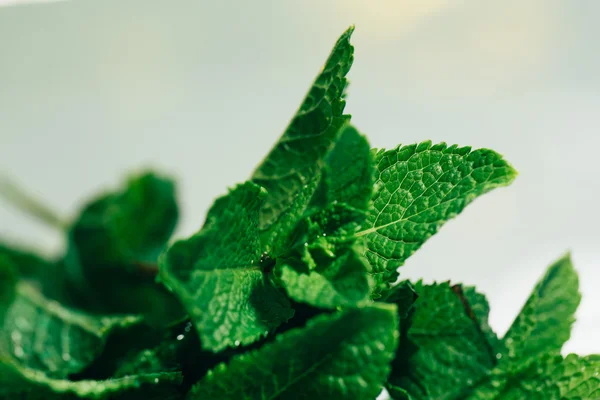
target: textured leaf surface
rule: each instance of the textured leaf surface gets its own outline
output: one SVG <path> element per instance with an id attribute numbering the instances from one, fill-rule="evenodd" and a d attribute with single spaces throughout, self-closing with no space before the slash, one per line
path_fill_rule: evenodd
<path id="1" fill-rule="evenodd" d="M 540 280 L 518 316 L 503 339 L 503 343 L 506 348 L 503 356 L 509 359 L 511 365 L 527 363 L 533 359 L 547 353 L 559 353 L 565 342 L 569 339 L 572 325 L 575 320 L 574 315 L 581 299 L 577 274 L 572 265 L 570 255 L 566 255 L 550 266 L 544 277 Z"/>
<path id="2" fill-rule="evenodd" d="M 109 336 L 118 329 L 122 329 L 141 324 L 141 318 L 133 316 L 123 316 L 103 317 L 89 315 L 66 308 L 54 301 L 46 299 L 32 287 L 25 283 L 19 283 L 11 300 L 1 304 L 3 318 L 0 333 L 0 357 L 13 359 L 22 366 L 42 371 L 50 377 L 63 378 L 80 371 L 94 361 L 102 351 Z"/>
<path id="3" fill-rule="evenodd" d="M 306 303 L 319 308 L 334 309 L 340 306 L 353 306 L 363 304 L 369 300 L 370 284 L 365 262 L 360 251 L 362 245 L 347 250 L 340 256 L 325 264 L 323 268 L 319 268 L 313 271 L 308 271 L 303 264 L 296 264 L 296 268 L 291 264 L 282 266 L 280 278 L 283 283 L 289 296 L 296 301 Z"/>
<path id="4" fill-rule="evenodd" d="M 309 202 L 316 187 L 312 184 L 320 171 L 322 160 L 332 145 L 337 133 L 350 117 L 342 114 L 346 103 L 343 98 L 347 82 L 345 77 L 353 61 L 353 48 L 350 42 L 353 26 L 339 38 L 323 68 L 291 122 L 278 142 L 254 173 L 252 178 L 254 182 L 267 189 L 269 196 L 260 210 L 260 226 L 265 244 L 269 246 L 266 250 L 276 257 L 285 252 L 289 237 Z"/>
<path id="5" fill-rule="evenodd" d="M 368 244 L 367 257 L 371 263 L 376 280 L 381 283 L 393 283 L 398 275 L 396 270 L 410 256 L 447 221 L 461 212 L 472 200 L 494 188 L 511 183 L 516 174 L 515 170 L 498 154 L 491 150 L 483 149 L 473 151 L 468 147 L 447 146 L 444 142 L 433 146 L 430 141 L 415 145 L 402 146 L 390 151 L 379 151 L 375 157 L 377 174 L 372 205 L 365 228 L 360 234 L 367 236 Z"/>
<path id="6" fill-rule="evenodd" d="M 377 396 L 389 372 L 389 367 L 398 341 L 396 310 L 394 306 L 381 304 L 365 308 L 355 308 L 329 315 L 323 315 L 311 320 L 305 328 L 296 329 L 280 335 L 275 340 L 259 349 L 234 357 L 228 365 L 222 363 L 194 386 L 188 395 L 187 400 L 217 399 L 372 399 Z"/>
<path id="7" fill-rule="evenodd" d="M 561 356 L 543 356 L 531 363 L 525 368 L 517 372 L 500 372 L 472 392 L 467 400 L 519 400 L 523 399 L 532 400 L 596 400 L 600 398 L 600 356 L 594 356 L 581 357 L 572 354 L 563 359 Z"/>
<path id="8" fill-rule="evenodd" d="M 216 200 L 208 214 L 206 224 L 200 232 L 188 239 L 175 243 L 161 260 L 160 266 L 162 279 L 177 295 L 191 317 L 204 347 L 217 352 L 228 346 L 236 346 L 253 342 L 281 323 L 288 320 L 293 314 L 288 301 L 271 283 L 266 273 L 271 266 L 263 253 L 258 228 L 259 211 L 266 195 L 265 190 L 249 182 L 236 187 L 227 195 Z"/>
<path id="9" fill-rule="evenodd" d="M 179 310 L 178 304 L 162 287 L 154 282 L 157 258 L 165 247 L 175 227 L 178 217 L 174 183 L 169 179 L 149 173 L 130 178 L 121 190 L 100 196 L 86 205 L 69 231 L 69 247 L 66 262 L 68 276 L 71 287 L 78 290 L 87 309 L 102 312 L 146 313 L 149 319 L 156 320 L 172 318 Z"/>
<path id="10" fill-rule="evenodd" d="M 411 326 L 408 331 L 408 339 L 419 348 L 411 358 L 406 369 L 407 376 L 392 375 L 389 380 L 390 385 L 403 388 L 415 399 L 431 400 L 438 399 L 454 399 L 460 393 L 486 375 L 494 366 L 495 358 L 471 311 L 466 305 L 462 292 L 459 287 L 451 287 L 448 283 L 425 285 L 419 283 L 414 287 L 419 296 L 415 303 Z"/>
<path id="11" fill-rule="evenodd" d="M 487 298 L 482 294 L 476 291 L 475 287 L 464 287 L 464 296 L 478 322 L 480 327 L 492 349 L 494 349 L 497 355 L 501 348 L 500 340 L 489 324 L 489 319 L 490 307 Z"/>
<path id="12" fill-rule="evenodd" d="M 97 381 L 86 380 L 73 382 L 68 380 L 51 378 L 40 371 L 20 366 L 0 356 L 0 399 L 49 400 L 74 400 L 79 399 L 102 400 L 129 400 L 138 399 L 161 400 L 173 400 L 181 398 L 178 387 L 182 380 L 181 373 L 164 373 L 140 375 L 133 375 L 117 379 L 112 379 Z"/>
<path id="13" fill-rule="evenodd" d="M 294 250 L 286 255 L 280 276 L 289 296 L 300 302 L 305 302 L 317 307 L 330 308 L 347 305 L 355 305 L 368 300 L 371 288 L 370 279 L 368 275 L 369 265 L 363 256 L 365 249 L 364 238 L 358 238 L 354 235 L 364 221 L 372 191 L 373 169 L 369 143 L 353 126 L 346 126 L 339 134 L 335 144 L 325 158 L 319 185 L 312 199 L 304 220 L 298 225 Z"/>

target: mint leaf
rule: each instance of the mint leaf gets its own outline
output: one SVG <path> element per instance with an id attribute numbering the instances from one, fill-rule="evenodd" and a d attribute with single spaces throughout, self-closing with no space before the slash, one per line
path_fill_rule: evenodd
<path id="1" fill-rule="evenodd" d="M 367 237 L 368 250 L 366 256 L 371 264 L 376 281 L 385 287 L 396 280 L 398 275 L 396 270 L 409 257 L 448 220 L 460 213 L 475 198 L 497 187 L 508 185 L 516 177 L 516 171 L 498 154 L 491 150 L 485 149 L 471 151 L 470 147 L 447 146 L 444 142 L 433 146 L 429 140 L 420 144 L 401 146 L 393 150 L 379 151 L 375 156 L 377 175 L 371 209 L 364 228 L 359 234 Z"/>
<path id="2" fill-rule="evenodd" d="M 363 308 L 352 308 L 335 314 L 319 316 L 309 322 L 305 328 L 291 330 L 276 337 L 275 342 L 267 344 L 260 348 L 235 357 L 227 364 L 220 364 L 191 389 L 187 399 L 272 399 L 297 399 L 301 398 L 326 399 L 373 399 L 379 393 L 389 371 L 389 365 L 398 341 L 396 309 L 392 306 L 381 304 Z"/>
<path id="3" fill-rule="evenodd" d="M 80 303 L 85 303 L 85 308 L 97 312 L 144 313 L 149 322 L 160 324 L 182 317 L 178 303 L 163 287 L 154 283 L 158 269 L 156 265 L 158 256 L 165 247 L 175 227 L 178 217 L 178 209 L 175 196 L 175 186 L 171 180 L 151 173 L 130 177 L 122 190 L 100 196 L 86 205 L 68 232 L 69 248 L 65 261 L 70 287 L 80 295 Z"/>
<path id="4" fill-rule="evenodd" d="M 115 331 L 129 328 L 141 324 L 141 318 L 134 316 L 93 316 L 67 308 L 54 301 L 47 299 L 28 283 L 20 282 L 13 288 L 3 286 L 0 307 L 1 324 L 0 337 L 0 357 L 13 360 L 21 366 L 42 371 L 50 377 L 63 378 L 82 370 L 94 361 L 102 351 L 108 339 Z M 1 271 L 10 271 L 11 265 L 1 264 Z"/>
<path id="5" fill-rule="evenodd" d="M 495 364 L 495 358 L 480 328 L 472 311 L 468 306 L 459 286 L 451 286 L 447 283 L 424 285 L 419 282 L 415 286 L 418 297 L 414 305 L 414 312 L 408 332 L 408 339 L 419 349 L 408 359 L 406 367 L 399 371 L 395 368 L 388 381 L 391 386 L 403 388 L 415 399 L 459 399 L 458 395 L 488 374 Z"/>
<path id="6" fill-rule="evenodd" d="M 155 263 L 160 253 L 164 248 L 174 229 L 178 218 L 178 209 L 175 196 L 175 187 L 172 180 L 150 173 L 129 178 L 123 190 L 101 196 L 87 204 L 70 230 L 71 243 L 78 255 L 83 275 L 94 273 L 98 269 L 119 267 L 125 269 L 136 270 L 136 263 Z"/>
<path id="7" fill-rule="evenodd" d="M 353 62 L 353 48 L 349 41 L 354 28 L 352 26 L 339 38 L 324 66 L 297 112 L 279 141 L 252 175 L 252 181 L 267 189 L 269 195 L 260 211 L 260 227 L 264 243 L 268 246 L 266 250 L 276 258 L 286 251 L 289 244 L 289 237 L 306 208 L 316 187 L 314 177 L 319 175 L 322 160 L 332 145 L 337 133 L 350 117 L 342 114 L 346 103 L 343 98 L 347 82 L 345 77 Z"/>
<path id="8" fill-rule="evenodd" d="M 281 280 L 289 296 L 296 301 L 306 303 L 316 307 L 334 309 L 340 306 L 353 306 L 364 304 L 368 299 L 370 288 L 370 283 L 360 246 L 350 249 L 328 263 L 322 268 L 312 271 L 307 270 L 305 264 L 297 263 L 289 263 L 279 268 Z"/>
<path id="9" fill-rule="evenodd" d="M 581 357 L 572 354 L 564 358 L 559 355 L 546 355 L 542 356 L 518 372 L 500 372 L 492 376 L 489 381 L 474 390 L 466 399 L 470 400 L 519 400 L 523 399 L 534 400 L 595 400 L 600 398 L 600 356 L 594 356 Z"/>
<path id="10" fill-rule="evenodd" d="M 219 352 L 226 347 L 252 343 L 292 316 L 293 312 L 287 299 L 273 286 L 267 273 L 272 267 L 263 253 L 259 232 L 259 211 L 266 197 L 265 190 L 250 182 L 238 186 L 227 195 L 216 200 L 208 214 L 206 223 L 202 230 L 187 240 L 176 242 L 160 260 L 160 278 L 174 291 L 190 315 L 198 332 L 204 348 Z"/>
<path id="11" fill-rule="evenodd" d="M 501 348 L 500 340 L 489 324 L 489 317 L 490 307 L 487 298 L 482 294 L 476 291 L 475 287 L 463 287 L 463 294 L 478 322 L 482 331 L 491 347 L 495 351 L 499 351 Z M 497 357 L 501 357 L 501 353 L 497 353 Z"/>
<path id="12" fill-rule="evenodd" d="M 341 129 L 336 138 L 334 145 L 326 155 L 324 159 L 319 186 L 311 202 L 312 207 L 322 208 L 340 203 L 357 210 L 367 210 L 372 195 L 375 171 L 369 142 L 364 135 L 360 134 L 356 128 L 348 124 Z M 362 218 L 366 218 L 366 212 Z"/>
<path id="13" fill-rule="evenodd" d="M 371 288 L 370 280 L 368 274 L 369 266 L 364 257 L 365 245 L 364 239 L 357 239 L 355 234 L 364 220 L 371 195 L 373 178 L 373 167 L 368 141 L 353 127 L 348 125 L 341 130 L 333 147 L 325 157 L 319 184 L 304 217 L 297 228 L 296 239 L 291 251 L 284 256 L 277 269 L 281 270 L 280 278 L 290 297 L 297 301 L 323 308 L 333 308 L 346 305 L 355 305 L 368 300 Z"/>
<path id="14" fill-rule="evenodd" d="M 0 398 L 5 399 L 46 400 L 84 399 L 97 400 L 130 400 L 136 398 L 154 400 L 173 400 L 182 398 L 178 388 L 182 380 L 181 374 L 176 372 L 138 375 L 132 375 L 116 379 L 71 381 L 63 379 L 54 379 L 49 377 L 42 372 L 16 364 L 13 360 L 7 359 L 0 355 Z"/>
<path id="15" fill-rule="evenodd" d="M 506 348 L 503 354 L 506 362 L 510 361 L 512 365 L 521 363 L 525 364 L 542 355 L 549 353 L 559 353 L 564 343 L 569 339 L 572 325 L 575 320 L 574 315 L 581 299 L 577 274 L 572 265 L 570 255 L 567 254 L 550 266 L 544 277 L 540 280 L 518 316 L 511 326 L 503 339 L 503 343 Z"/>

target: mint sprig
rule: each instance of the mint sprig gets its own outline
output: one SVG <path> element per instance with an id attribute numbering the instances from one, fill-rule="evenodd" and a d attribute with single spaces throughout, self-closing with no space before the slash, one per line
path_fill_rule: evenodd
<path id="1" fill-rule="evenodd" d="M 496 151 L 427 142 L 375 150 L 344 112 L 348 72 L 354 60 L 353 26 L 341 35 L 287 129 L 247 181 L 237 185 L 215 200 L 203 225 L 189 238 L 173 241 L 172 235 L 179 216 L 175 185 L 172 179 L 153 172 L 131 175 L 122 187 L 93 197 L 68 223 L 12 185 L 0 185 L 0 193 L 34 217 L 50 223 L 65 233 L 65 253 L 48 258 L 5 242 L 0 247 L 0 399 L 168 399 L 372 399 L 385 390 L 394 400 L 600 399 L 600 356 L 560 355 L 569 336 L 580 298 L 578 277 L 568 255 L 555 262 L 537 285 L 506 335 L 500 339 L 489 324 L 490 303 L 473 287 L 447 282 L 432 283 L 399 281 L 398 268 L 447 222 L 479 196 L 513 182 L 517 171 Z"/>

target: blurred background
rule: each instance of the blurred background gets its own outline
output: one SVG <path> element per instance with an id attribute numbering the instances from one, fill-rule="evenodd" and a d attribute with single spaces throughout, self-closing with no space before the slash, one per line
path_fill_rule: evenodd
<path id="1" fill-rule="evenodd" d="M 596 0 L 551 0 L 277 1 L 200 1 L 82 0 L 29 4 L 0 0 L 0 67 L 0 173 L 10 176 L 64 216 L 72 215 L 80 204 L 99 191 L 118 185 L 126 173 L 151 166 L 178 177 L 183 213 L 178 235 L 187 236 L 198 229 L 213 198 L 245 179 L 284 129 L 340 33 L 354 22 L 357 26 L 353 39 L 356 48 L 347 108 L 358 128 L 369 136 L 372 147 L 387 147 L 429 139 L 495 149 L 511 161 L 521 174 L 513 185 L 479 198 L 458 218 L 449 223 L 401 268 L 404 277 L 475 284 L 487 294 L 492 306 L 491 323 L 504 333 L 548 264 L 567 251 L 572 251 L 584 296 L 568 352 L 600 353 L 600 212 L 600 168 L 597 161 L 600 148 L 600 54 L 598 50 L 600 3 Z M 60 235 L 24 216 L 0 200 L 0 236 L 53 252 L 62 246 Z"/>

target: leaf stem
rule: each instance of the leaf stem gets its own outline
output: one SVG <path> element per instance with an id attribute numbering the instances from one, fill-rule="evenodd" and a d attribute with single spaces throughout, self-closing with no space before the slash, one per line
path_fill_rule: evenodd
<path id="1" fill-rule="evenodd" d="M 20 187 L 6 176 L 0 174 L 0 198 L 4 198 L 11 205 L 22 212 L 35 218 L 49 226 L 61 231 L 64 231 L 67 225 L 65 221 L 56 213 L 31 195 L 27 193 Z"/>

